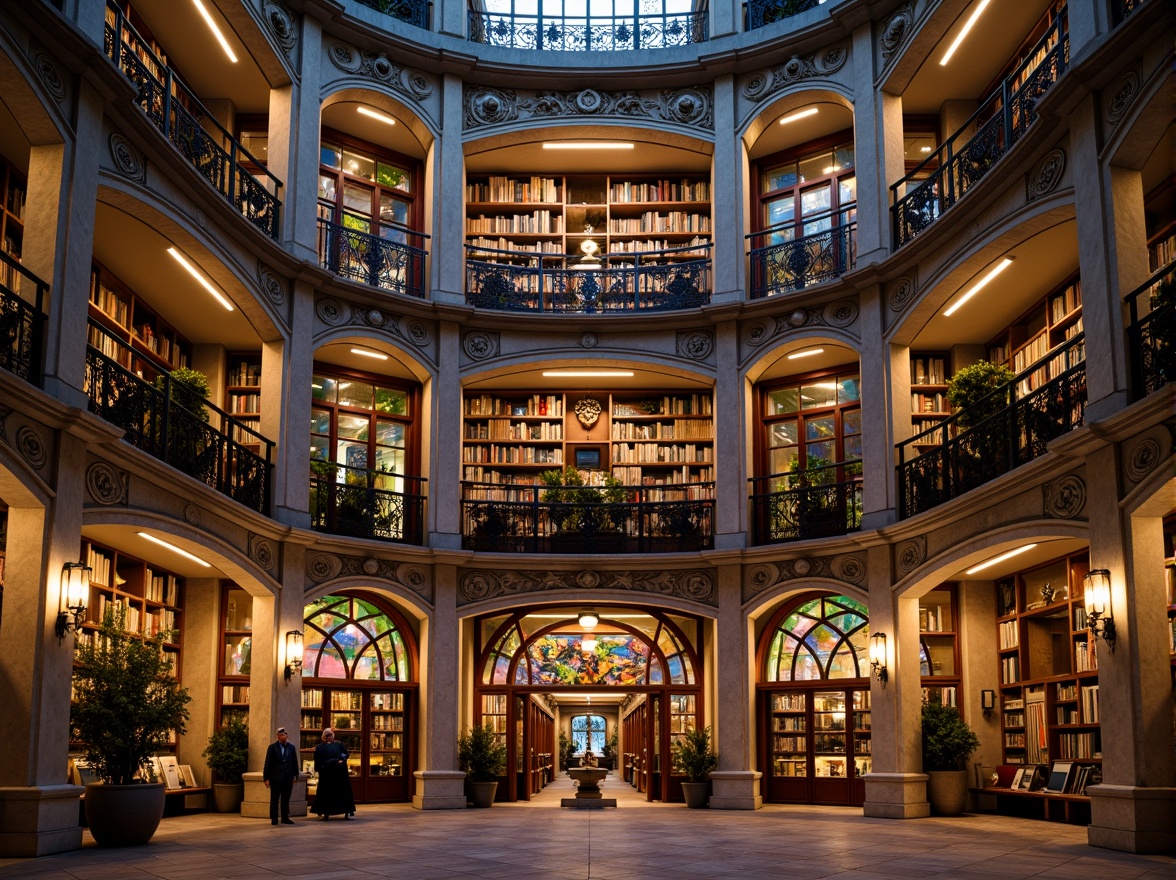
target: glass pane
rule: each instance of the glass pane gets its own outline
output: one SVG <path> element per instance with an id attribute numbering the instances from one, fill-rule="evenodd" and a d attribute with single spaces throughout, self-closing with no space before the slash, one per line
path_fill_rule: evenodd
<path id="1" fill-rule="evenodd" d="M 367 441 L 370 424 L 369 418 L 359 416 L 340 414 L 338 418 L 338 437 L 359 440 Z"/>
<path id="2" fill-rule="evenodd" d="M 342 160 L 343 170 L 350 175 L 370 180 L 375 180 L 375 163 L 372 159 L 344 150 Z"/>
<path id="3" fill-rule="evenodd" d="M 795 469 L 798 463 L 799 453 L 795 446 L 771 450 L 769 466 L 771 474 L 787 473 Z M 789 488 L 787 487 L 773 487 L 773 491 L 779 488 Z"/>
<path id="4" fill-rule="evenodd" d="M 330 430 L 330 411 L 317 408 L 312 408 L 311 423 L 310 429 L 312 433 L 323 435 L 329 434 Z"/>
<path id="5" fill-rule="evenodd" d="M 808 409 L 835 405 L 838 385 L 835 381 L 822 381 L 804 385 L 800 388 L 801 409 Z"/>
<path id="6" fill-rule="evenodd" d="M 406 192 L 411 192 L 411 179 L 408 172 L 400 168 L 383 163 L 377 163 L 377 183 L 382 186 L 397 189 Z"/>
<path id="7" fill-rule="evenodd" d="M 860 435 L 854 435 L 846 436 L 843 441 L 843 448 L 844 452 L 843 459 L 847 461 L 861 459 L 862 455 L 862 439 Z"/>
<path id="8" fill-rule="evenodd" d="M 793 186 L 797 183 L 797 172 L 795 163 L 788 164 L 771 169 L 764 174 L 762 192 L 769 192 L 783 188 Z"/>
<path id="9" fill-rule="evenodd" d="M 312 399 L 327 402 L 334 402 L 336 398 L 337 388 L 337 381 L 331 378 L 320 376 L 314 376 L 312 379 Z"/>
<path id="10" fill-rule="evenodd" d="M 381 413 L 393 415 L 407 414 L 407 393 L 400 390 L 377 387 L 375 389 L 375 409 Z"/>
<path id="11" fill-rule="evenodd" d="M 347 406 L 371 410 L 373 406 L 373 386 L 365 383 L 344 381 L 339 383 L 338 390 L 338 403 L 343 406 Z"/>
<path id="12" fill-rule="evenodd" d="M 769 415 L 773 415 L 793 413 L 799 411 L 799 390 L 795 387 L 769 392 Z"/>
<path id="13" fill-rule="evenodd" d="M 400 423 L 396 423 L 378 419 L 376 430 L 376 442 L 381 445 L 403 448 L 405 444 L 406 426 Z"/>
<path id="14" fill-rule="evenodd" d="M 860 376 L 854 376 L 844 377 L 838 377 L 838 403 L 844 403 L 856 401 L 860 399 Z"/>
<path id="15" fill-rule="evenodd" d="M 827 416 L 827 417 L 807 419 L 805 423 L 805 437 L 806 441 L 810 441 L 821 440 L 834 437 L 835 423 L 833 416 Z"/>
<path id="16" fill-rule="evenodd" d="M 808 444 L 806 448 L 806 468 L 810 469 L 827 465 L 835 461 L 834 443 L 833 439 L 828 441 Z"/>
<path id="17" fill-rule="evenodd" d="M 803 191 L 801 195 L 801 208 L 803 217 L 808 217 L 817 214 L 827 213 L 831 207 L 831 185 L 825 185 Z"/>
<path id="18" fill-rule="evenodd" d="M 336 177 L 327 175 L 320 175 L 318 194 L 318 198 L 323 201 L 335 205 L 337 195 L 336 186 Z"/>
<path id="19" fill-rule="evenodd" d="M 787 446 L 794 446 L 798 443 L 797 432 L 797 420 L 788 420 L 769 425 L 769 443 L 771 447 L 776 448 Z"/>
<path id="20" fill-rule="evenodd" d="M 401 450 L 384 447 L 377 447 L 375 451 L 375 461 L 374 470 L 383 471 L 400 475 L 405 475 L 405 453 Z M 388 489 L 394 491 L 402 491 L 401 480 L 392 480 L 386 477 L 379 477 L 377 481 L 376 488 Z"/>
<path id="21" fill-rule="evenodd" d="M 799 164 L 800 182 L 815 180 L 825 177 L 833 173 L 832 153 L 827 152 L 801 160 Z"/>
<path id="22" fill-rule="evenodd" d="M 862 415 L 860 410 L 855 409 L 842 411 L 842 428 L 844 434 L 860 434 Z"/>
<path id="23" fill-rule="evenodd" d="M 320 164 L 326 166 L 333 168 L 340 168 L 341 154 L 341 148 L 334 145 L 322 144 L 320 150 Z"/>
<path id="24" fill-rule="evenodd" d="M 855 167 L 855 153 L 853 144 L 838 146 L 834 151 L 834 162 L 837 167 L 842 170 Z"/>
<path id="25" fill-rule="evenodd" d="M 344 183 L 343 205 L 345 212 L 363 217 L 370 217 L 372 206 L 372 193 L 368 188 L 349 183 Z"/>
<path id="26" fill-rule="evenodd" d="M 335 461 L 348 467 L 366 470 L 368 466 L 367 459 L 368 452 L 366 443 L 361 444 L 341 441 L 337 443 L 337 449 Z"/>
<path id="27" fill-rule="evenodd" d="M 785 198 L 770 201 L 765 206 L 765 222 L 768 227 L 792 221 L 795 214 L 795 201 L 791 195 Z"/>
<path id="28" fill-rule="evenodd" d="M 401 225 L 407 225 L 409 204 L 386 193 L 380 193 L 380 218 L 383 223 L 397 223 Z"/>
<path id="29" fill-rule="evenodd" d="M 856 202 L 856 178 L 851 176 L 839 181 L 838 190 L 838 204 L 843 209 Z"/>

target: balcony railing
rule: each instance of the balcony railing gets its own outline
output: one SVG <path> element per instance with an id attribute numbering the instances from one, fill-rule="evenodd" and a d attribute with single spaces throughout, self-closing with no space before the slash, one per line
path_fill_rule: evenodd
<path id="1" fill-rule="evenodd" d="M 745 5 L 745 28 L 750 31 L 781 20 L 795 16 L 823 4 L 827 0 L 749 0 Z"/>
<path id="2" fill-rule="evenodd" d="M 669 8 L 673 0 L 653 0 L 652 4 L 643 1 L 637 14 L 615 15 L 577 14 L 554 15 L 545 13 L 546 4 L 540 3 L 538 13 L 533 5 L 525 12 L 492 11 L 469 9 L 468 14 L 468 40 L 497 47 L 557 51 L 620 51 L 671 48 L 704 42 L 708 40 L 709 13 L 705 5 L 675 12 Z"/>
<path id="3" fill-rule="evenodd" d="M 860 461 L 851 461 L 749 479 L 751 487 L 752 542 L 758 545 L 843 535 L 860 529 L 862 510 L 862 465 Z"/>
<path id="4" fill-rule="evenodd" d="M 1126 297 L 1129 309 L 1130 323 L 1127 330 L 1131 363 L 1133 398 L 1137 400 L 1153 393 L 1176 380 L 1176 264 L 1170 264 L 1157 272 L 1145 283 Z"/>
<path id="5" fill-rule="evenodd" d="M 424 29 L 429 28 L 429 11 L 432 4 L 426 0 L 355 0 L 360 4 L 378 11 L 407 24 Z"/>
<path id="6" fill-rule="evenodd" d="M 493 552 L 602 554 L 683 552 L 712 549 L 714 538 L 713 483 L 622 487 L 600 491 L 601 501 L 582 500 L 584 486 L 555 487 L 462 482 L 463 548 Z M 561 497 L 578 500 L 552 500 Z"/>
<path id="7" fill-rule="evenodd" d="M 45 320 L 43 311 L 48 285 L 8 254 L 0 250 L 0 367 L 34 385 L 40 385 L 41 378 Z"/>
<path id="8" fill-rule="evenodd" d="M 778 225 L 747 236 L 753 246 L 749 254 L 752 281 L 751 298 L 756 299 L 799 290 L 837 278 L 854 268 L 856 257 L 856 221 L 790 240 L 779 240 L 797 228 L 794 223 Z"/>
<path id="9" fill-rule="evenodd" d="M 424 478 L 344 466 L 321 461 L 311 461 L 310 508 L 313 529 L 325 533 L 423 546 L 425 515 Z"/>
<path id="10" fill-rule="evenodd" d="M 400 294 L 420 298 L 424 296 L 424 266 L 426 250 L 391 238 L 378 236 L 319 218 L 318 223 L 318 252 L 321 266 L 336 275 L 363 284 Z M 388 233 L 398 238 L 423 241 L 427 235 L 398 227 L 388 227 Z"/>
<path id="11" fill-rule="evenodd" d="M 275 241 L 279 234 L 280 189 L 282 184 L 223 127 L 190 90 L 158 57 L 130 24 L 116 5 L 107 2 L 104 47 L 106 55 L 138 87 L 136 102 L 155 126 L 208 182 L 255 226 Z"/>
<path id="12" fill-rule="evenodd" d="M 711 290 L 710 242 L 676 249 L 642 253 L 610 254 L 593 263 L 586 263 L 582 255 L 534 254 L 466 246 L 466 302 L 478 308 L 513 311 L 604 314 L 675 310 L 699 307 L 709 302 Z"/>
<path id="13" fill-rule="evenodd" d="M 901 519 L 930 509 L 982 485 L 1046 453 L 1048 443 L 1083 424 L 1086 399 L 1085 334 L 1078 333 L 972 407 L 972 412 L 962 411 L 898 445 L 899 458 L 898 473 Z M 990 413 L 964 430 L 957 430 L 960 418 Z"/>
<path id="14" fill-rule="evenodd" d="M 913 171 L 892 186 L 892 222 L 894 247 L 898 249 L 927 228 L 984 177 L 1024 134 L 1036 117 L 1035 104 L 1065 71 L 1069 58 L 1069 47 L 1065 8 L 1025 60 L 982 105 L 963 126 Z"/>
<path id="15" fill-rule="evenodd" d="M 1110 0 L 1109 4 L 1111 12 L 1112 24 L 1116 27 L 1123 23 L 1133 12 L 1143 4 L 1144 0 Z"/>
<path id="16" fill-rule="evenodd" d="M 117 350 L 113 358 L 87 345 L 85 387 L 91 412 L 124 430 L 124 440 L 253 510 L 269 515 L 273 442 L 194 392 L 190 386 L 176 380 L 168 372 L 160 370 L 149 380 L 124 366 L 135 355 L 128 346 L 110 341 Z"/>

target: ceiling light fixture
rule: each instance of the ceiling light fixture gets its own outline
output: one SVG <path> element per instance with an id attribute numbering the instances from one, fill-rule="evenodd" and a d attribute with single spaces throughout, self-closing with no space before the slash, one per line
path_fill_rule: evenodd
<path id="1" fill-rule="evenodd" d="M 599 617 L 594 611 L 582 611 L 578 616 L 578 622 L 581 627 L 586 630 L 590 630 L 596 627 L 599 622 Z"/>
<path id="2" fill-rule="evenodd" d="M 357 112 L 362 115 L 389 125 L 395 125 L 396 121 L 393 117 L 368 107 L 362 105 L 357 107 Z"/>
<path id="3" fill-rule="evenodd" d="M 824 349 L 820 347 L 816 348 L 804 350 L 787 355 L 787 359 L 792 360 L 803 358 L 823 353 Z"/>
<path id="4" fill-rule="evenodd" d="M 194 0 L 195 5 L 201 15 L 211 30 L 227 56 L 232 63 L 236 63 L 238 59 L 230 47 L 224 35 L 201 0 Z"/>
<path id="5" fill-rule="evenodd" d="M 189 262 L 174 246 L 168 248 L 167 252 L 175 259 L 228 311 L 233 311 L 234 307 L 223 294 L 218 291 L 191 262 Z"/>
<path id="6" fill-rule="evenodd" d="M 141 537 L 160 546 L 186 558 L 206 568 L 211 568 L 211 564 L 201 559 L 193 554 L 174 545 L 166 541 L 145 532 L 140 531 L 137 534 Z"/>
<path id="7" fill-rule="evenodd" d="M 965 573 L 970 575 L 986 569 L 1034 548 L 1038 544 L 1032 543 L 1005 553 L 985 562 L 966 570 Z"/>
<path id="8" fill-rule="evenodd" d="M 976 23 L 979 17 L 991 0 L 980 0 L 979 4 L 968 19 L 963 28 L 953 41 L 945 54 L 939 63 L 941 66 L 945 66 Z"/>
<path id="9" fill-rule="evenodd" d="M 549 150 L 634 150 L 634 143 L 614 142 L 587 142 L 566 141 L 562 142 L 544 142 L 541 148 Z"/>
<path id="10" fill-rule="evenodd" d="M 929 153 L 932 151 L 932 147 L 928 146 L 924 146 L 920 148 L 920 152 L 925 153 Z"/>
<path id="11" fill-rule="evenodd" d="M 587 377 L 598 378 L 625 377 L 631 377 L 635 375 L 632 371 L 616 370 L 572 370 L 554 370 L 541 372 L 543 377 L 572 378 L 583 378 Z"/>
<path id="12" fill-rule="evenodd" d="M 944 312 L 944 316 L 950 316 L 998 275 L 1006 269 L 1014 260 L 1010 257 L 1005 257 L 998 263 L 970 289 L 965 293 L 949 308 Z"/>
<path id="13" fill-rule="evenodd" d="M 783 117 L 779 121 L 779 125 L 787 124 L 809 116 L 816 115 L 820 109 L 816 107 L 812 107 L 807 109 L 796 112 Z"/>
<path id="14" fill-rule="evenodd" d="M 390 356 L 379 352 L 357 348 L 351 348 L 350 350 L 352 354 L 358 355 L 375 359 L 384 360 L 388 360 Z"/>

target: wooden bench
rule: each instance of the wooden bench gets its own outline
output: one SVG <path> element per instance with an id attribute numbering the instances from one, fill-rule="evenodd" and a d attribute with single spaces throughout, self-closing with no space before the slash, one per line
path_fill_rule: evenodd
<path id="1" fill-rule="evenodd" d="M 170 816 L 185 815 L 191 812 L 208 812 L 211 808 L 210 798 L 212 789 L 208 787 L 187 787 L 182 789 L 166 790 L 165 795 L 165 802 L 164 817 Z M 201 797 L 202 806 L 191 805 L 188 801 L 189 797 Z"/>
<path id="2" fill-rule="evenodd" d="M 973 788 L 969 790 L 977 796 L 978 803 L 982 803 L 981 798 L 990 797 L 995 799 L 997 813 L 1084 825 L 1088 825 L 1091 820 L 1089 795 L 1061 794 L 1044 791 L 1023 791 L 1000 787 Z"/>

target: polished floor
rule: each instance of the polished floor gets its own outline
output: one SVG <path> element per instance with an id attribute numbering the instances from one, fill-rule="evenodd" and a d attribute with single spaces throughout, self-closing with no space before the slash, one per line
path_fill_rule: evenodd
<path id="1" fill-rule="evenodd" d="M 33 860 L 0 860 L 0 877 L 93 880 L 298 878 L 302 880 L 375 877 L 420 880 L 791 880 L 941 877 L 953 880 L 1007 880 L 1030 877 L 1108 880 L 1176 879 L 1176 859 L 1162 856 L 1138 856 L 1089 847 L 1084 827 L 983 815 L 909 821 L 865 819 L 858 808 L 771 806 L 755 812 L 688 810 L 682 805 L 646 804 L 630 787 L 610 776 L 604 785 L 604 795 L 618 798 L 616 809 L 574 810 L 559 807 L 560 798 L 572 796 L 570 779 L 559 779 L 529 803 L 499 804 L 488 810 L 420 812 L 405 806 L 362 806 L 354 821 L 299 819 L 294 826 L 271 826 L 269 822 L 211 813 L 165 819 L 150 845 L 120 850 L 99 850 L 87 834 L 82 850 Z"/>

